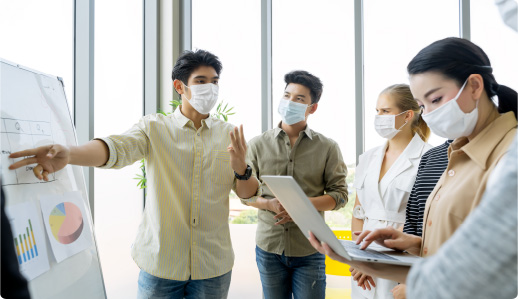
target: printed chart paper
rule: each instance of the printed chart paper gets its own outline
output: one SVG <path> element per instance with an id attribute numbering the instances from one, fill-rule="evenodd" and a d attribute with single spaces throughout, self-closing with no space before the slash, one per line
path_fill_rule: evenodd
<path id="1" fill-rule="evenodd" d="M 58 263 L 92 246 L 92 234 L 86 214 L 85 205 L 80 192 L 69 192 L 62 195 L 48 195 L 40 197 L 40 204 L 46 229 L 54 255 Z"/>
<path id="2" fill-rule="evenodd" d="M 17 261 L 19 265 L 20 271 L 26 278 L 27 280 L 31 280 L 46 272 L 50 269 L 46 246 L 43 224 L 38 216 L 39 213 L 37 207 L 31 202 L 27 202 L 6 207 L 6 211 L 11 227 L 13 234 L 13 245 L 15 249 Z"/>

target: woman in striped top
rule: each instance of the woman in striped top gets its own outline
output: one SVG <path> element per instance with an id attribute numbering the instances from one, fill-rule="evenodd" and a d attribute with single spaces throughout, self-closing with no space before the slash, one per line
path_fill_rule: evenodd
<path id="1" fill-rule="evenodd" d="M 407 204 L 406 213 L 406 217 L 403 232 L 419 236 L 422 236 L 422 224 L 426 201 L 428 197 L 433 190 L 439 179 L 448 165 L 448 158 L 447 153 L 449 145 L 454 141 L 452 140 L 447 140 L 446 142 L 427 151 L 422 157 L 419 165 L 415 183 L 414 184 Z"/>

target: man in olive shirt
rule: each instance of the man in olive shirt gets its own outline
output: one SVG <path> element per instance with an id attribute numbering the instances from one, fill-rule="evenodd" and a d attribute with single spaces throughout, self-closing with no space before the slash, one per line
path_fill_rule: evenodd
<path id="1" fill-rule="evenodd" d="M 313 131 L 307 125 L 308 116 L 316 112 L 323 87 L 320 79 L 305 71 L 294 71 L 285 75 L 286 87 L 278 109 L 283 121 L 275 128 L 266 132 L 250 141 L 247 155 L 253 170 L 259 179 L 264 175 L 292 175 L 323 217 L 326 210 L 338 210 L 346 204 L 348 197 L 346 182 L 347 170 L 337 143 L 319 133 Z M 242 199 L 242 203 L 259 208 L 258 216 L 259 220 L 256 238 L 256 259 L 260 274 L 265 299 L 292 298 L 292 294 L 297 298 L 325 298 L 325 256 L 316 251 L 265 184 L 261 183 L 261 195 L 247 199 Z"/>

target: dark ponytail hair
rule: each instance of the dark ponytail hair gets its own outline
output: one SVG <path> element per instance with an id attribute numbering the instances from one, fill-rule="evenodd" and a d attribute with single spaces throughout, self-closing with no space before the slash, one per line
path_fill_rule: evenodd
<path id="1" fill-rule="evenodd" d="M 490 99 L 496 95 L 498 98 L 498 109 L 499 113 L 503 113 L 513 111 L 516 118 L 517 116 L 517 109 L 518 95 L 516 91 L 506 86 L 497 83 L 488 57 L 482 49 L 470 41 L 462 38 L 449 37 L 435 42 L 421 50 L 410 62 L 407 67 L 408 74 L 413 75 L 428 72 L 437 72 L 447 77 L 456 81 L 459 87 L 464 83 L 471 74 L 480 74 L 483 79 L 485 91 Z"/>

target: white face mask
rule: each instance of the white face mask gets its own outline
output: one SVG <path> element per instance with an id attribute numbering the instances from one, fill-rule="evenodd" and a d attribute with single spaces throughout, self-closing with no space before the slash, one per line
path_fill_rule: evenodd
<path id="1" fill-rule="evenodd" d="M 191 90 L 191 99 L 188 99 L 192 107 L 197 111 L 202 114 L 208 114 L 212 109 L 215 105 L 218 99 L 219 87 L 218 85 L 211 83 L 194 85 L 189 86 L 185 85 L 187 87 Z"/>
<path id="2" fill-rule="evenodd" d="M 402 127 L 406 125 L 408 121 L 407 121 L 398 129 L 395 128 L 395 117 L 407 112 L 408 110 L 396 115 L 376 115 L 375 118 L 375 128 L 377 132 L 380 136 L 389 140 L 393 138 L 395 136 L 400 132 Z"/>
<path id="3" fill-rule="evenodd" d="M 422 116 L 424 120 L 428 125 L 433 133 L 439 136 L 450 139 L 454 139 L 465 136 L 469 136 L 473 131 L 478 119 L 478 100 L 477 105 L 474 110 L 468 113 L 464 113 L 460 108 L 457 101 L 465 86 L 466 86 L 467 80 L 454 98 L 431 112 Z"/>
<path id="4" fill-rule="evenodd" d="M 278 112 L 281 117 L 283 122 L 288 125 L 291 125 L 305 120 L 305 115 L 307 108 L 311 106 L 306 104 L 298 103 L 282 98 L 280 101 L 278 108 Z"/>

